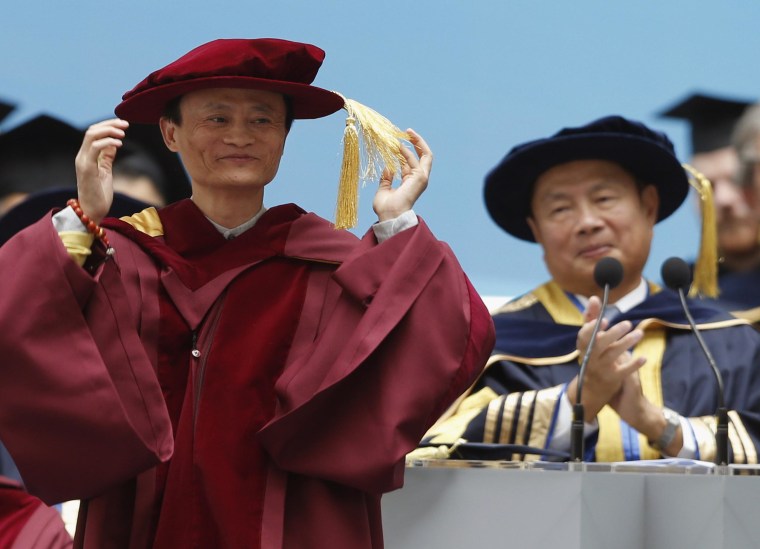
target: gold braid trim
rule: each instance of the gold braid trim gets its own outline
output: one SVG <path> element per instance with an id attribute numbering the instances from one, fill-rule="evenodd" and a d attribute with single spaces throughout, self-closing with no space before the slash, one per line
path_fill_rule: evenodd
<path id="1" fill-rule="evenodd" d="M 520 412 L 517 423 L 517 426 L 515 434 L 515 442 L 518 444 L 528 444 L 528 440 L 525 436 L 532 434 L 532 424 L 528 422 L 531 420 L 530 411 L 537 398 L 537 391 L 525 391 L 527 392 L 521 393 Z"/>
<path id="2" fill-rule="evenodd" d="M 737 429 L 734 421 L 738 419 L 738 415 L 734 412 L 733 417 L 729 411 L 728 439 L 730 447 L 733 452 L 733 463 L 737 463 L 741 464 L 745 463 L 746 458 L 744 448 L 744 442 Z"/>
<path id="3" fill-rule="evenodd" d="M 561 385 L 545 389 L 521 392 L 515 392 L 502 395 L 488 403 L 484 427 L 483 442 L 490 443 L 508 444 L 514 439 L 514 444 L 525 444 L 539 448 L 545 447 L 550 426 L 560 398 L 564 398 Z M 540 455 L 531 454 L 527 455 L 520 454 L 515 456 L 515 460 L 535 460 L 540 459 Z M 530 409 L 535 404 L 531 423 Z M 500 423 L 500 428 L 498 432 L 496 428 Z"/>
<path id="4" fill-rule="evenodd" d="M 729 434 L 735 430 L 735 437 L 743 449 L 744 457 L 744 463 L 751 464 L 758 464 L 758 458 L 757 450 L 738 413 L 732 410 L 728 412 L 730 422 L 729 425 Z M 736 457 L 736 447 L 733 442 L 734 438 L 731 438 L 732 447 L 734 450 L 734 463 L 740 462 Z"/>
<path id="5" fill-rule="evenodd" d="M 445 420 L 440 420 L 432 427 L 428 431 L 423 438 L 432 437 L 431 443 L 452 443 L 459 439 L 465 431 L 468 424 L 485 407 L 498 396 L 492 389 L 485 387 L 476 393 L 469 396 L 461 401 L 455 410 L 450 410 Z"/>
<path id="6" fill-rule="evenodd" d="M 635 357 L 643 356 L 648 360 L 640 369 L 639 374 L 642 394 L 655 405 L 663 407 L 663 400 L 661 377 L 662 359 L 665 351 L 666 343 L 665 331 L 661 329 L 651 329 L 646 331 L 643 338 L 634 348 L 632 352 Z M 621 420 L 618 414 L 609 406 L 605 406 L 599 413 L 597 417 L 599 424 L 599 437 L 596 449 L 596 461 L 607 462 L 625 461 L 623 444 Z M 638 437 L 639 447 L 639 454 L 641 459 L 655 459 L 660 457 L 660 453 L 649 447 L 647 439 L 639 433 Z"/>
<path id="7" fill-rule="evenodd" d="M 756 323 L 760 322 L 760 307 L 751 308 L 751 309 L 732 311 L 730 313 L 739 318 L 746 320 L 751 323 Z"/>
<path id="8" fill-rule="evenodd" d="M 694 434 L 699 452 L 700 460 L 707 461 L 714 461 L 716 454 L 716 444 L 715 440 L 716 422 L 714 416 L 704 416 L 700 417 L 692 417 L 687 419 L 691 426 Z"/>
<path id="9" fill-rule="evenodd" d="M 566 398 L 564 391 L 564 384 L 551 387 L 535 391 L 535 406 L 528 445 L 533 447 L 544 448 L 547 443 L 547 438 L 555 410 L 559 404 L 559 398 Z M 526 456 L 526 460 L 535 460 L 541 457 L 540 456 Z"/>
<path id="10" fill-rule="evenodd" d="M 728 412 L 729 418 L 729 424 L 728 437 L 733 456 L 732 462 L 739 464 L 758 464 L 757 450 L 738 413 L 732 410 Z M 687 418 L 696 440 L 700 460 L 707 461 L 714 461 L 716 454 L 715 434 L 716 430 L 716 416 L 700 416 Z M 690 436 L 684 432 L 684 437 Z"/>

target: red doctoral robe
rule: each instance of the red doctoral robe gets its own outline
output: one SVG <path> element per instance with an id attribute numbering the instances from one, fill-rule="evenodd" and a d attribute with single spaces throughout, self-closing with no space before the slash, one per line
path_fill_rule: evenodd
<path id="1" fill-rule="evenodd" d="M 30 491 L 49 503 L 71 499 L 83 499 L 75 543 L 85 548 L 201 547 L 381 549 L 380 495 L 403 485 L 404 458 L 448 404 L 472 382 L 493 347 L 493 327 L 490 316 L 447 246 L 434 238 L 423 222 L 379 244 L 370 230 L 361 241 L 291 204 L 270 209 L 253 228 L 228 242 L 219 234 L 189 199 L 166 207 L 139 229 L 140 219 L 108 222 L 114 258 L 87 270 L 70 260 L 47 216 L 0 248 L 0 275 L 6 286 L 0 298 L 0 349 L 5 361 L 0 377 L 0 438 L 7 445 Z"/>

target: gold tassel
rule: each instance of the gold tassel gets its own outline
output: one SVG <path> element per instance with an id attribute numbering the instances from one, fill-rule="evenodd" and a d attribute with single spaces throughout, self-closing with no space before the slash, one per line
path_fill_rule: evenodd
<path id="1" fill-rule="evenodd" d="M 344 100 L 344 108 L 347 112 L 346 125 L 343 140 L 343 154 L 336 209 L 335 229 L 344 229 L 356 226 L 358 219 L 358 211 L 359 181 L 379 178 L 385 169 L 389 170 L 391 179 L 399 172 L 405 160 L 400 150 L 402 140 L 408 140 L 409 136 L 380 114 L 368 107 L 341 95 Z M 363 148 L 364 169 L 361 169 Z"/>
<path id="2" fill-rule="evenodd" d="M 346 125 L 343 138 L 343 156 L 339 184 L 335 218 L 335 229 L 345 229 L 353 227 L 358 223 L 358 185 L 360 162 L 360 154 L 359 137 L 355 125 L 355 119 L 349 115 L 346 119 Z"/>
<path id="3" fill-rule="evenodd" d="M 702 224 L 699 254 L 695 263 L 693 281 L 688 295 L 694 297 L 698 296 L 717 297 L 719 293 L 717 278 L 718 255 L 717 248 L 717 236 L 716 219 L 712 188 L 710 181 L 700 172 L 688 164 L 682 164 L 689 175 L 689 182 L 699 195 Z"/>

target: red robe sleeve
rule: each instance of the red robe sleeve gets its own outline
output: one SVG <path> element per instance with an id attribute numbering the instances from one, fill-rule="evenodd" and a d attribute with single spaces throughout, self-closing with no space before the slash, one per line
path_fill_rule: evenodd
<path id="1" fill-rule="evenodd" d="M 25 492 L 21 486 L 10 479 L 0 476 L 0 547 L 8 549 L 64 549 L 72 547 L 73 540 L 66 530 L 62 518 L 56 510 L 45 505 L 37 498 Z"/>
<path id="2" fill-rule="evenodd" d="M 135 328 L 129 305 L 140 301 L 123 287 L 117 262 L 109 259 L 94 277 L 73 262 L 67 254 L 48 216 L 0 247 L 0 277 L 5 285 L 0 296 L 0 354 L 3 358 L 0 374 L 0 436 L 14 459 L 29 491 L 49 503 L 91 497 L 167 458 L 172 452 L 171 428 L 153 368 Z"/>
<path id="3" fill-rule="evenodd" d="M 322 329 L 312 347 L 287 366 L 276 387 L 279 404 L 275 418 L 258 434 L 276 465 L 286 471 L 337 482 L 373 494 L 401 487 L 405 454 L 415 448 L 426 430 L 475 378 L 493 348 L 494 330 L 490 315 L 447 246 L 435 239 L 421 219 L 418 227 L 407 230 L 378 245 L 370 231 L 355 251 L 334 274 L 330 289 L 337 295 L 335 304 L 327 307 Z"/>

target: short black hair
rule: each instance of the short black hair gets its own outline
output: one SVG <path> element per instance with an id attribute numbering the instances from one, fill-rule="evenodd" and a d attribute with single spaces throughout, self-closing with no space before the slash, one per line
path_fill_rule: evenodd
<path id="1" fill-rule="evenodd" d="M 182 119 L 180 107 L 180 104 L 183 94 L 174 98 L 167 103 L 163 111 L 162 116 L 177 125 L 181 125 Z M 290 131 L 294 119 L 292 112 L 292 101 L 290 97 L 286 95 L 283 95 L 286 111 L 285 125 L 286 133 Z"/>

